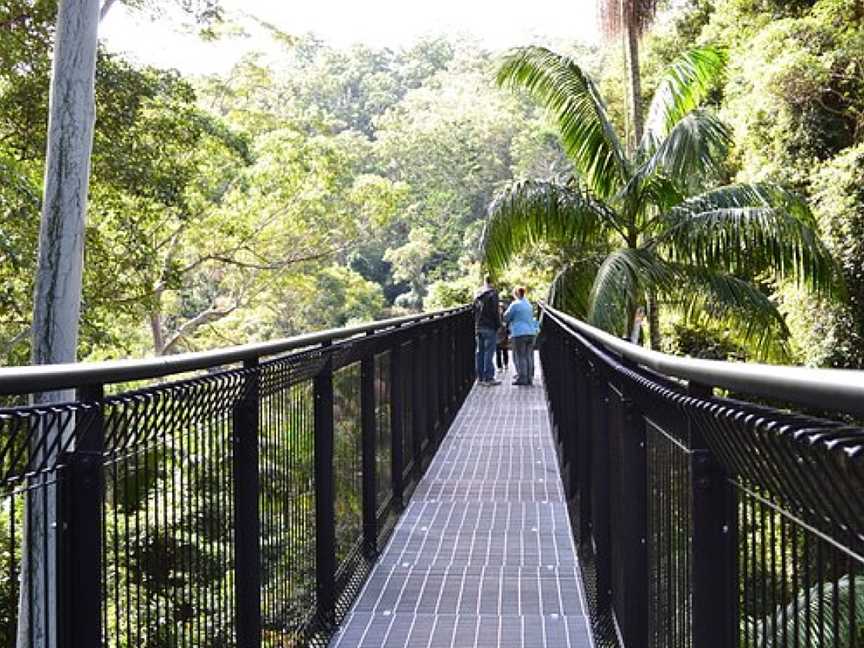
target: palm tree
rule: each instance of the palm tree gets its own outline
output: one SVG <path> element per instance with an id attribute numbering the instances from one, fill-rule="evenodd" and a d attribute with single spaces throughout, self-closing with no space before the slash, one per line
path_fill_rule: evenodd
<path id="1" fill-rule="evenodd" d="M 788 331 L 774 303 L 755 284 L 792 278 L 822 292 L 832 289 L 833 263 L 818 237 L 813 217 L 805 203 L 780 188 L 767 184 L 733 184 L 702 191 L 706 178 L 717 174 L 731 139 L 728 130 L 711 111 L 699 107 L 726 63 L 724 53 L 710 48 L 689 51 L 671 64 L 652 99 L 643 135 L 633 155 L 628 156 L 607 116 L 606 108 L 594 83 L 573 60 L 537 46 L 511 50 L 501 64 L 496 78 L 500 86 L 525 89 L 549 110 L 556 121 L 564 151 L 572 163 L 574 174 L 560 178 L 520 181 L 509 184 L 492 200 L 483 240 L 484 259 L 492 271 L 498 271 L 527 246 L 544 242 L 556 254 L 557 266 L 550 297 L 555 304 L 611 332 L 625 334 L 648 290 L 693 319 L 707 317 L 724 320 L 762 355 L 782 350 Z"/>
<path id="2" fill-rule="evenodd" d="M 601 29 L 605 37 L 610 40 L 622 36 L 627 78 L 627 94 L 631 141 L 633 145 L 631 149 L 642 139 L 643 127 L 641 104 L 641 77 L 639 63 L 639 39 L 652 23 L 657 11 L 657 0 L 598 0 L 597 4 L 599 9 Z"/>
<path id="3" fill-rule="evenodd" d="M 626 74 L 628 130 L 626 134 L 629 152 L 633 152 L 643 136 L 642 95 L 639 55 L 639 39 L 649 28 L 657 12 L 657 0 L 597 0 L 602 34 L 610 41 L 618 37 L 622 38 Z M 659 321 L 659 309 L 655 293 L 649 290 L 645 296 L 652 348 L 658 348 L 660 344 Z"/>

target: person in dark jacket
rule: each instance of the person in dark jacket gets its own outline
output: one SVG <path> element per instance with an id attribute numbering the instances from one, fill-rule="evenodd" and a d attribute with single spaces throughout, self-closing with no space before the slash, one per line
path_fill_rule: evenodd
<path id="1" fill-rule="evenodd" d="M 486 276 L 483 287 L 475 294 L 474 307 L 475 331 L 476 343 L 475 362 L 478 384 L 485 386 L 491 386 L 501 384 L 495 377 L 493 358 L 495 353 L 497 332 L 501 325 L 498 294 L 491 282 L 491 277 Z"/>
<path id="2" fill-rule="evenodd" d="M 501 327 L 497 330 L 497 342 L 495 358 L 495 364 L 499 372 L 507 373 L 509 366 L 509 333 L 507 325 L 502 321 Z M 499 312 L 502 316 L 505 309 L 505 304 L 501 303 L 499 307 Z"/>

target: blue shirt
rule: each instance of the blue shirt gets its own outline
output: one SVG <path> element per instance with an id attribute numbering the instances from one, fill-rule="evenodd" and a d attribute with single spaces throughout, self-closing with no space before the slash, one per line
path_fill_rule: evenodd
<path id="1" fill-rule="evenodd" d="M 507 309 L 504 314 L 504 320 L 509 324 L 512 337 L 531 336 L 536 335 L 538 331 L 537 323 L 533 314 L 533 308 L 529 301 L 523 298 L 515 300 Z"/>

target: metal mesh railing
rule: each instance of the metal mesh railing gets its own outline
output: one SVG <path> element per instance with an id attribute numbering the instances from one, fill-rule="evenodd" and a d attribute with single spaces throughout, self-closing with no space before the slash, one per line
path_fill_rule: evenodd
<path id="1" fill-rule="evenodd" d="M 456 407 L 466 395 L 473 379 L 469 347 L 473 326 L 470 311 L 458 310 L 304 339 L 269 357 L 259 348 L 232 350 L 228 368 L 217 353 L 201 375 L 107 396 L 103 387 L 113 381 L 112 373 L 71 372 L 66 387 L 79 387 L 75 401 L 0 409 L 0 645 L 45 648 L 153 648 L 323 645 L 353 601 L 411 486 L 437 446 L 436 432 L 445 430 Z M 425 366 L 417 353 L 425 344 L 458 351 Z"/>
<path id="2" fill-rule="evenodd" d="M 629 352 L 627 344 L 607 342 L 585 325 L 546 308 L 541 349 L 547 393 L 597 644 L 673 648 L 863 647 L 864 638 L 864 430 L 844 423 L 850 410 L 836 409 L 832 421 L 716 395 L 712 385 L 736 384 L 735 393 L 747 393 L 748 383 L 765 403 L 769 389 L 762 369 L 750 380 L 740 365 L 721 376 L 723 363 L 718 363 L 717 383 L 705 365 L 685 366 L 690 380 L 675 379 L 647 367 L 670 362 Z M 809 405 L 818 400 L 807 388 L 811 379 L 814 393 L 825 388 L 819 379 L 786 372 L 785 388 L 777 387 L 777 399 L 785 403 L 799 399 Z"/>

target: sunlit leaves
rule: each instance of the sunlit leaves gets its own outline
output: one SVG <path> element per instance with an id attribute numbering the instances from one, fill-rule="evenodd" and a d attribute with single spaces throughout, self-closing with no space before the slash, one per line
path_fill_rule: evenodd
<path id="1" fill-rule="evenodd" d="M 701 105 L 710 90 L 717 82 L 725 67 L 727 58 L 725 53 L 715 48 L 704 48 L 687 51 L 670 64 L 653 97 L 648 112 L 643 139 L 639 147 L 642 155 L 649 154 L 663 141 L 677 123 Z"/>
<path id="2" fill-rule="evenodd" d="M 773 186 L 761 185 L 733 185 L 711 191 L 686 201 L 669 211 L 662 219 L 663 232 L 658 235 L 658 243 L 670 258 L 680 260 L 699 266 L 752 276 L 764 272 L 779 278 L 796 278 L 824 293 L 832 289 L 834 273 L 833 261 L 817 234 L 813 218 L 806 204 L 794 196 Z"/>
<path id="3" fill-rule="evenodd" d="M 628 167 L 623 147 L 608 118 L 605 106 L 594 83 L 573 60 L 541 47 L 526 47 L 513 50 L 503 59 L 497 74 L 497 81 L 501 86 L 525 89 L 550 111 L 557 123 L 564 149 L 585 181 L 599 197 L 604 198 L 611 195 L 627 181 Z"/>
<path id="4" fill-rule="evenodd" d="M 833 263 L 818 236 L 816 224 L 805 203 L 786 191 L 769 185 L 738 185 L 722 187 L 688 199 L 687 192 L 718 176 L 732 138 L 726 125 L 701 105 L 725 67 L 726 54 L 711 48 L 688 51 L 670 65 L 652 101 L 646 132 L 632 163 L 625 159 L 595 88 L 575 62 L 538 47 L 514 50 L 503 63 L 498 73 L 499 84 L 526 89 L 556 116 L 562 144 L 574 163 L 576 177 L 561 184 L 525 181 L 506 187 L 491 205 L 484 250 L 488 266 L 500 270 L 511 258 L 540 243 L 577 255 L 571 260 L 563 254 L 553 286 L 553 300 L 611 332 L 627 334 L 634 312 L 652 293 L 693 320 L 709 317 L 733 327 L 761 357 L 784 355 L 788 330 L 776 306 L 754 282 L 793 278 L 822 293 L 835 287 Z M 584 182 L 587 189 L 573 190 Z"/>
<path id="5" fill-rule="evenodd" d="M 542 181 L 521 181 L 508 186 L 500 192 L 489 208 L 489 218 L 484 232 L 483 243 L 485 258 L 492 269 L 501 269 L 508 263 L 514 252 L 543 241 L 556 242 L 560 245 L 571 245 L 582 247 L 594 243 L 599 236 L 614 225 L 616 214 L 585 191 Z"/>

